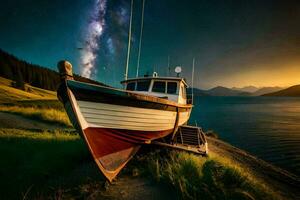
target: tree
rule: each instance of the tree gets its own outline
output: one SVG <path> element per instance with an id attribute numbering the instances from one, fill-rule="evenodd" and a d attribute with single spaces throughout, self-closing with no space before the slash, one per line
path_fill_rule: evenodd
<path id="1" fill-rule="evenodd" d="M 22 90 L 25 90 L 25 84 L 22 74 L 20 70 L 17 70 L 17 72 L 15 82 L 15 87 Z"/>

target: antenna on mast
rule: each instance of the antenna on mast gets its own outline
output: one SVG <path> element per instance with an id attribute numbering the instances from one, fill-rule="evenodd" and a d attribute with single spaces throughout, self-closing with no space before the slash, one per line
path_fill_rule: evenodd
<path id="1" fill-rule="evenodd" d="M 131 33 L 132 29 L 131 31 L 132 23 L 133 7 L 133 0 L 131 0 L 131 6 L 130 21 L 129 28 L 128 43 L 127 55 L 126 66 L 125 70 L 124 79 L 127 80 L 128 76 L 128 68 L 130 55 L 131 41 Z"/>
<path id="2" fill-rule="evenodd" d="M 192 103 L 193 105 L 194 91 L 194 72 L 195 62 L 195 58 L 193 58 L 192 72 Z"/>
<path id="3" fill-rule="evenodd" d="M 140 61 L 141 47 L 143 32 L 144 16 L 145 0 L 143 0 L 142 13 L 141 26 L 140 33 L 139 44 L 138 57 L 137 66 L 136 77 L 138 77 L 139 73 Z"/>

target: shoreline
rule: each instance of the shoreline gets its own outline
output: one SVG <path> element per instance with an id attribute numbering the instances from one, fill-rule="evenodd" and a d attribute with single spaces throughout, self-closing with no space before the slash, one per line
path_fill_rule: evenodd
<path id="1" fill-rule="evenodd" d="M 220 155 L 224 155 L 232 160 L 239 165 L 244 169 L 249 170 L 249 172 L 259 179 L 267 185 L 277 191 L 280 195 L 286 199 L 295 199 L 300 196 L 300 192 L 299 188 L 300 184 L 300 179 L 298 176 L 291 173 L 279 167 L 272 165 L 272 164 L 254 156 L 239 148 L 235 147 L 230 144 L 219 139 L 214 138 L 210 137 L 205 137 L 207 138 L 209 151 Z"/>

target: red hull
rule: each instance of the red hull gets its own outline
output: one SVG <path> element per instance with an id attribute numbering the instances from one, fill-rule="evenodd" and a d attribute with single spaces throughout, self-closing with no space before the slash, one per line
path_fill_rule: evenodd
<path id="1" fill-rule="evenodd" d="M 146 143 L 151 140 L 163 137 L 171 133 L 173 130 L 162 131 L 152 132 L 140 131 L 120 130 L 116 129 L 100 128 L 91 127 L 83 130 L 84 136 L 92 154 L 95 160 L 103 174 L 111 181 L 119 172 L 138 150 L 140 147 L 140 145 Z"/>

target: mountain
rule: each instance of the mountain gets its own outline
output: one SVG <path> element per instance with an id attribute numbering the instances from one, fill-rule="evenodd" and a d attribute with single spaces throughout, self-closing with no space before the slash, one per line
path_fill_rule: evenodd
<path id="1" fill-rule="evenodd" d="M 281 90 L 284 88 L 278 87 L 264 87 L 262 88 L 261 88 L 256 91 L 252 93 L 252 96 L 259 96 L 270 93 L 276 92 Z"/>
<path id="2" fill-rule="evenodd" d="M 251 93 L 239 91 L 237 90 L 233 90 L 225 87 L 219 86 L 214 88 L 213 88 L 209 90 L 205 91 L 205 93 L 211 96 L 250 96 L 251 94 Z"/>
<path id="3" fill-rule="evenodd" d="M 251 93 L 235 90 L 228 88 L 220 86 L 207 90 L 203 90 L 198 88 L 194 88 L 194 95 L 197 96 L 251 96 Z M 187 91 L 188 95 L 190 96 L 192 92 L 192 88 L 188 88 Z"/>
<path id="4" fill-rule="evenodd" d="M 239 91 L 252 93 L 257 91 L 258 90 L 260 89 L 254 86 L 246 86 L 244 87 L 238 88 L 240 87 L 234 87 L 230 89 L 235 90 Z"/>
<path id="5" fill-rule="evenodd" d="M 37 65 L 32 64 L 22 60 L 0 49 L 0 76 L 14 81 L 16 84 L 20 84 L 17 88 L 22 88 L 25 82 L 33 86 L 44 89 L 49 90 L 56 91 L 57 87 L 60 82 L 60 77 L 59 73 L 53 70 Z M 79 81 L 96 84 L 103 85 L 103 84 L 93 80 L 79 76 L 79 75 L 74 74 L 74 79 Z"/>
<path id="6" fill-rule="evenodd" d="M 198 88 L 194 88 L 193 91 L 194 95 L 197 96 L 211 96 L 206 93 L 206 90 L 203 90 Z M 192 94 L 192 88 L 187 88 L 187 94 L 190 95 Z"/>
<path id="7" fill-rule="evenodd" d="M 262 95 L 263 96 L 275 96 L 290 97 L 300 97 L 300 85 L 294 85 L 296 86 L 292 86 L 288 88 L 275 92 Z"/>

